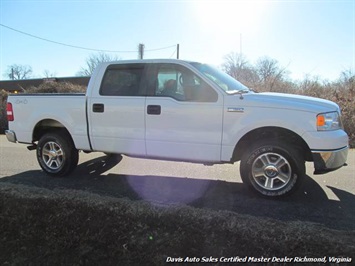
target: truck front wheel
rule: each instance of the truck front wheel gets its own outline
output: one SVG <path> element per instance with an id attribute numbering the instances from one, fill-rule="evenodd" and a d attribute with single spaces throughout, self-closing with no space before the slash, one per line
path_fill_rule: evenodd
<path id="1" fill-rule="evenodd" d="M 37 147 L 37 159 L 43 171 L 52 176 L 63 176 L 67 175 L 74 170 L 78 163 L 78 152 L 75 147 L 70 137 L 65 133 L 62 134 L 55 132 L 51 133 L 48 133 L 42 136 L 39 141 Z"/>
<path id="2" fill-rule="evenodd" d="M 243 182 L 250 186 L 257 192 L 265 196 L 272 197 L 276 197 L 283 196 L 290 193 L 295 190 L 295 189 L 305 174 L 305 163 L 302 154 L 292 146 L 283 143 L 274 141 L 262 141 L 248 149 L 242 157 L 240 167 L 240 172 Z"/>

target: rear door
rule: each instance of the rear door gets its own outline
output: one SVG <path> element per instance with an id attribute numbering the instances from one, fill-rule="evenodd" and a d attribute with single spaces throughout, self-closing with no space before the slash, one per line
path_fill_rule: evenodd
<path id="1" fill-rule="evenodd" d="M 94 150 L 112 153 L 118 153 L 143 156 L 146 155 L 145 144 L 145 89 L 142 85 L 142 80 L 144 69 L 144 64 L 118 64 L 108 66 L 102 80 L 99 90 L 93 93 L 89 100 L 88 110 L 91 141 Z"/>

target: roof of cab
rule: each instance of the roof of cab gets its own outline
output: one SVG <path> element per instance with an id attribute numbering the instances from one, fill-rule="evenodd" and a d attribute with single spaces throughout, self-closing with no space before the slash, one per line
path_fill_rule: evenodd
<path id="1" fill-rule="evenodd" d="M 183 60 L 177 59 L 137 59 L 133 60 L 120 60 L 116 61 L 106 62 L 100 63 L 104 65 L 119 64 L 137 64 L 141 63 L 145 64 L 154 63 L 173 63 L 183 65 L 184 65 L 194 62 L 192 61 Z"/>

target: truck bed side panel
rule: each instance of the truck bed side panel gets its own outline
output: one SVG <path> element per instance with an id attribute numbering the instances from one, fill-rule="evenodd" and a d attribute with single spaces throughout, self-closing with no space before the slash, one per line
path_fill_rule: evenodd
<path id="1" fill-rule="evenodd" d="M 32 143 L 33 139 L 33 133 L 35 126 L 42 121 L 47 120 L 54 120 L 61 124 L 68 130 L 72 137 L 75 145 L 77 149 L 89 150 L 90 148 L 87 132 L 87 126 L 85 105 L 86 99 L 85 94 L 74 94 L 70 95 L 66 94 L 20 94 L 18 95 L 10 95 L 7 101 L 12 103 L 14 114 L 14 121 L 9 123 L 9 129 L 15 131 L 18 141 L 25 143 Z"/>

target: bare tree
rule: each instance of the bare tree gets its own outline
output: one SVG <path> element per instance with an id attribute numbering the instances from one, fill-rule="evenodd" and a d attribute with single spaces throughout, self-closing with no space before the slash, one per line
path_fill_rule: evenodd
<path id="1" fill-rule="evenodd" d="M 46 69 L 45 71 L 44 69 L 43 76 L 46 78 L 52 78 L 56 76 L 56 73 L 54 72 L 50 72 L 50 71 Z"/>
<path id="2" fill-rule="evenodd" d="M 239 81 L 250 87 L 254 87 L 257 81 L 258 81 L 258 77 L 256 73 L 254 68 L 250 65 L 248 61 L 244 55 L 240 53 L 231 52 L 224 57 L 224 62 L 222 65 L 222 69 L 231 76 L 238 80 Z"/>
<path id="3" fill-rule="evenodd" d="M 278 75 L 279 71 L 278 61 L 277 60 L 266 57 L 265 57 L 258 59 L 258 60 L 256 64 L 257 72 L 262 83 L 263 81 L 264 83 Z"/>
<path id="4" fill-rule="evenodd" d="M 6 72 L 4 73 L 4 77 L 7 77 L 12 80 L 16 80 L 27 79 L 31 77 L 33 70 L 32 72 L 32 67 L 31 67 L 27 65 L 20 65 L 15 64 L 8 66 Z"/>
<path id="5" fill-rule="evenodd" d="M 339 83 L 346 89 L 350 91 L 352 96 L 355 96 L 355 73 L 352 69 L 349 69 L 342 71 L 339 79 Z"/>
<path id="6" fill-rule="evenodd" d="M 81 68 L 79 72 L 76 74 L 79 76 L 91 76 L 94 70 L 100 63 L 105 62 L 115 61 L 120 60 L 120 58 L 116 56 L 111 56 L 105 53 L 100 52 L 100 53 L 95 54 L 91 54 L 86 60 L 86 66 Z"/>
<path id="7" fill-rule="evenodd" d="M 287 67 L 283 67 L 279 66 L 279 64 L 277 60 L 269 58 L 270 57 L 262 57 L 257 61 L 256 66 L 256 71 L 259 77 L 260 82 L 270 90 L 272 91 L 276 83 L 284 81 L 289 72 L 287 71 Z"/>

